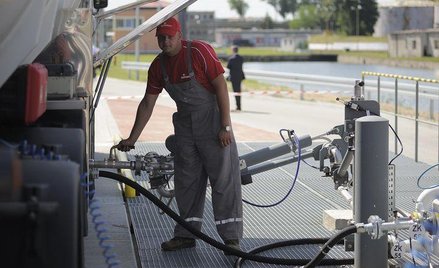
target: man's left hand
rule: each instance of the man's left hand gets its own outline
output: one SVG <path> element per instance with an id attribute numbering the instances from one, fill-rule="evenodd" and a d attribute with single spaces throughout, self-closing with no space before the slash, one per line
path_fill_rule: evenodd
<path id="1" fill-rule="evenodd" d="M 226 146 L 230 145 L 232 138 L 231 131 L 226 131 L 225 129 L 221 129 L 219 132 L 218 136 L 221 147 L 228 147 Z"/>

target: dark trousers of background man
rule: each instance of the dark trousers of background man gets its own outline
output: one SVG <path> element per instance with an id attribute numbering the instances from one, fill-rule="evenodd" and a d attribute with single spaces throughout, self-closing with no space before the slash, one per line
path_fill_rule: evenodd
<path id="1" fill-rule="evenodd" d="M 236 108 L 237 110 L 241 110 L 241 84 L 242 80 L 233 80 L 232 78 L 231 84 L 232 82 L 232 87 L 235 94 Z"/>

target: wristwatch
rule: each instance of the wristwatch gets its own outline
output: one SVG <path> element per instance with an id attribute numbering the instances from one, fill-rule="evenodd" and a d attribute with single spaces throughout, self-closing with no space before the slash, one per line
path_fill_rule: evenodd
<path id="1" fill-rule="evenodd" d="M 231 130 L 231 126 L 227 125 L 222 128 L 227 132 L 230 132 Z"/>

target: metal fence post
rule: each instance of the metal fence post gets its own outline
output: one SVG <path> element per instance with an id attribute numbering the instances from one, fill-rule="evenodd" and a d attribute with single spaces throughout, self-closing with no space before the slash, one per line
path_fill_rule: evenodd
<path id="1" fill-rule="evenodd" d="M 380 105 L 381 102 L 380 101 L 380 89 L 381 91 L 380 84 L 380 78 L 381 78 L 378 74 L 377 79 L 377 101 Z"/>
<path id="2" fill-rule="evenodd" d="M 355 133 L 354 184 L 354 219 L 356 223 L 367 223 L 370 215 L 377 215 L 386 222 L 388 219 L 388 165 L 389 135 L 388 120 L 378 116 L 365 116 L 355 120 Z M 354 262 L 356 267 L 361 268 L 387 268 L 387 236 L 385 235 L 379 239 L 372 239 L 367 233 L 360 234 L 356 233 L 354 242 L 355 254 Z"/>
<path id="3" fill-rule="evenodd" d="M 394 121 L 395 126 L 394 128 L 396 133 L 398 133 L 398 78 L 395 78 L 395 102 L 394 113 L 394 117 L 395 123 Z M 396 135 L 395 134 L 394 145 L 394 153 L 397 154 L 398 150 L 398 143 Z"/>
<path id="4" fill-rule="evenodd" d="M 416 98 L 415 107 L 415 162 L 418 162 L 418 150 L 419 132 L 419 81 L 416 81 L 416 89 L 415 94 Z"/>

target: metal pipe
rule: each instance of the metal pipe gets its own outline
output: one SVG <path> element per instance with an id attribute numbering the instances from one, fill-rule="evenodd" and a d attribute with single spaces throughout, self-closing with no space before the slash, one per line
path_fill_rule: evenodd
<path id="1" fill-rule="evenodd" d="M 353 197 L 349 192 L 347 187 L 341 186 L 337 189 L 341 194 L 348 202 L 351 208 L 353 208 Z"/>
<path id="2" fill-rule="evenodd" d="M 381 79 L 380 81 L 381 77 L 379 76 L 377 76 L 377 100 L 379 104 L 380 102 L 380 97 L 381 89 L 381 84 L 380 86 Z M 364 79 L 363 80 L 364 82 Z"/>
<path id="3" fill-rule="evenodd" d="M 401 230 L 410 228 L 415 222 L 413 220 L 409 219 L 410 220 L 401 220 L 390 222 L 384 222 L 380 224 L 379 225 L 379 229 L 384 232 L 390 231 L 393 230 Z M 356 225 L 357 227 L 357 232 L 360 233 L 366 233 L 366 232 L 370 233 L 375 231 L 376 229 L 376 223 L 371 223 L 363 224 L 361 223 Z"/>
<path id="4" fill-rule="evenodd" d="M 90 168 L 101 168 L 120 169 L 134 169 L 135 166 L 133 161 L 126 161 L 106 160 L 101 160 L 97 161 L 92 159 L 91 158 L 89 162 Z"/>
<path id="5" fill-rule="evenodd" d="M 341 164 L 338 171 L 338 174 L 342 177 L 345 175 L 353 159 L 355 154 L 353 150 L 348 150 L 345 155 Z"/>
<path id="6" fill-rule="evenodd" d="M 418 123 L 419 115 L 419 81 L 416 81 L 416 92 L 415 111 L 415 162 L 418 162 L 418 152 L 419 134 L 419 121 Z"/>
<path id="7" fill-rule="evenodd" d="M 112 57 L 109 57 L 107 61 L 104 66 L 103 73 L 100 74 L 99 81 L 98 85 L 96 85 L 96 90 L 95 95 L 92 101 L 93 101 L 91 113 L 90 117 L 91 121 L 93 120 L 96 108 L 97 108 L 100 98 L 106 79 L 110 65 L 111 65 Z"/>
<path id="8" fill-rule="evenodd" d="M 378 116 L 365 116 L 356 120 L 355 125 L 355 149 L 354 172 L 354 218 L 355 222 L 359 223 L 368 221 L 371 215 L 375 215 L 388 222 L 388 120 Z M 385 236 L 378 239 L 371 239 L 367 234 L 355 234 L 355 267 L 366 267 L 387 268 L 387 237 Z"/>
<path id="9" fill-rule="evenodd" d="M 395 105 L 394 112 L 395 128 L 394 128 L 396 133 L 398 133 L 398 78 L 395 78 Z M 396 135 L 395 134 L 394 142 L 394 146 L 395 152 L 394 150 L 395 155 L 397 154 L 398 150 L 398 143 Z"/>
<path id="10" fill-rule="evenodd" d="M 244 170 L 241 170 L 241 175 L 252 175 L 256 174 L 286 165 L 287 164 L 297 162 L 298 158 L 297 154 L 295 156 L 279 159 L 281 160 L 275 160 L 269 161 L 255 165 Z M 313 152 L 311 149 L 310 151 L 302 152 L 301 155 L 301 159 L 305 159 L 308 158 L 313 157 Z"/>

